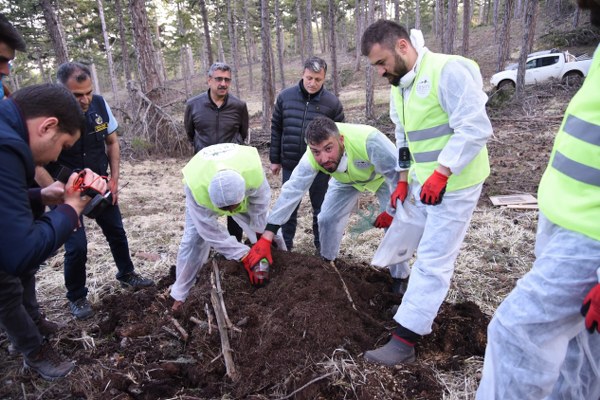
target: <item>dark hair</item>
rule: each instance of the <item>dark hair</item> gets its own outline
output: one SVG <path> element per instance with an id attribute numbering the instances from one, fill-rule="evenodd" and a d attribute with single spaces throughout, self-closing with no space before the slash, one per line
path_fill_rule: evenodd
<path id="1" fill-rule="evenodd" d="M 306 128 L 305 134 L 307 143 L 310 144 L 316 145 L 326 140 L 332 136 L 340 137 L 340 133 L 338 128 L 334 121 L 326 117 L 322 116 L 318 116 L 311 121 Z"/>
<path id="2" fill-rule="evenodd" d="M 410 41 L 410 37 L 406 29 L 401 25 L 393 21 L 380 19 L 369 26 L 363 33 L 361 41 L 361 52 L 363 56 L 368 56 L 373 46 L 377 44 L 390 50 L 394 50 L 396 43 L 398 39 L 405 39 Z"/>
<path id="3" fill-rule="evenodd" d="M 3 14 L 0 14 L 0 42 L 5 43 L 13 49 L 24 52 L 26 49 L 26 44 L 23 38 L 19 32 L 14 27 Z"/>
<path id="4" fill-rule="evenodd" d="M 11 94 L 10 98 L 17 104 L 25 120 L 40 117 L 56 117 L 58 120 L 58 128 L 63 132 L 74 135 L 78 132 L 82 132 L 85 122 L 84 115 L 76 99 L 72 93 L 62 85 L 58 84 L 41 84 L 25 87 Z"/>
<path id="5" fill-rule="evenodd" d="M 73 78 L 79 83 L 86 81 L 87 79 L 91 79 L 91 72 L 89 68 L 84 64 L 79 62 L 67 62 L 62 64 L 58 67 L 57 74 L 57 81 L 65 86 L 69 79 Z"/>
<path id="6" fill-rule="evenodd" d="M 318 73 L 322 68 L 326 74 L 327 70 L 327 63 L 322 59 L 318 57 L 312 57 L 308 58 L 304 63 L 304 70 L 308 69 L 313 71 L 314 72 Z"/>
<path id="7" fill-rule="evenodd" d="M 223 62 L 216 62 L 209 67 L 208 76 L 212 77 L 215 71 L 220 70 L 224 72 L 228 72 L 231 71 L 231 68 L 227 63 Z"/>

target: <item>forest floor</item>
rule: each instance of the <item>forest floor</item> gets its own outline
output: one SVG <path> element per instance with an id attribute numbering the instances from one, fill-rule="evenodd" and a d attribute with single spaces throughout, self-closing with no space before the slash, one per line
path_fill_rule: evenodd
<path id="1" fill-rule="evenodd" d="M 137 159 L 127 154 L 122 159 L 121 184 L 128 183 L 119 196 L 132 255 L 137 271 L 156 280 L 155 287 L 135 291 L 121 288 L 113 275 L 117 272 L 102 232 L 91 220 L 86 220 L 89 241 L 87 275 L 88 297 L 97 313 L 87 321 L 74 320 L 68 310 L 62 274 L 63 250 L 46 261 L 38 274 L 38 299 L 49 318 L 62 324 L 59 332 L 50 339 L 53 346 L 78 365 L 66 379 L 51 383 L 22 368 L 22 357 L 8 354 L 8 338 L 0 333 L 0 399 L 432 399 L 473 399 L 479 381 L 486 340 L 486 327 L 495 309 L 532 264 L 537 210 L 493 207 L 488 196 L 537 192 L 537 185 L 547 163 L 553 139 L 573 90 L 556 83 L 530 88 L 521 102 L 505 101 L 502 94 L 492 93 L 488 109 L 495 133 L 488 143 L 492 173 L 488 178 L 458 258 L 450 290 L 430 333 L 417 346 L 417 361 L 411 365 L 391 368 L 365 363 L 362 353 L 385 343 L 394 327 L 391 309 L 402 297 L 392 294 L 389 272 L 368 265 L 384 233 L 370 226 L 372 196 L 362 196 L 345 233 L 335 268 L 316 256 L 312 241 L 310 204 L 305 197 L 301 205 L 294 252 L 274 252 L 270 283 L 260 288 L 251 287 L 241 264 L 213 255 L 201 271 L 181 313 L 172 316 L 169 292 L 179 243 L 184 227 L 184 200 L 180 171 L 189 158 Z M 233 365 L 226 365 L 211 295 L 214 268 L 218 270 L 224 305 L 231 323 L 227 331 Z M 378 91 L 380 120 L 368 122 L 388 134 L 393 133 L 385 105 L 387 89 Z M 257 116 L 252 121 L 254 135 L 251 144 L 258 145 L 265 168 L 268 164 L 268 135 L 259 132 Z M 346 107 L 347 121 L 364 123 L 364 110 L 359 104 Z M 360 89 L 360 77 L 344 88 L 341 98 L 351 100 Z M 280 190 L 280 178 L 268 174 L 274 202 Z"/>

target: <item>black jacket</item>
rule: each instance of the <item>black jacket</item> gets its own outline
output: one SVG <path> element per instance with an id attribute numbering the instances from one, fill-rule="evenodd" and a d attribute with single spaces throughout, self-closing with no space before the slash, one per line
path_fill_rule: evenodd
<path id="1" fill-rule="evenodd" d="M 66 241 L 79 222 L 74 208 L 64 204 L 58 206 L 53 210 L 42 215 L 36 221 L 32 207 L 32 193 L 28 190 L 34 185 L 34 159 L 28 143 L 29 139 L 27 128 L 15 103 L 11 99 L 0 101 L 0 161 L 0 214 L 0 270 L 14 276 L 18 276 L 37 266 Z"/>
<path id="2" fill-rule="evenodd" d="M 284 90 L 278 95 L 273 113 L 271 127 L 270 162 L 274 164 L 282 164 L 283 169 L 294 169 L 306 150 L 304 131 L 309 122 L 318 116 L 325 116 L 337 122 L 343 122 L 344 116 L 342 104 L 336 96 L 323 87 L 320 91 L 312 95 L 308 94 L 304 88 L 301 79 L 299 84 Z"/>
<path id="3" fill-rule="evenodd" d="M 220 109 L 210 98 L 208 91 L 187 100 L 184 118 L 184 126 L 189 139 L 193 143 L 195 153 L 208 146 L 220 143 L 234 143 L 241 144 L 246 140 L 248 133 L 249 119 L 247 107 L 246 103 L 229 93 Z"/>

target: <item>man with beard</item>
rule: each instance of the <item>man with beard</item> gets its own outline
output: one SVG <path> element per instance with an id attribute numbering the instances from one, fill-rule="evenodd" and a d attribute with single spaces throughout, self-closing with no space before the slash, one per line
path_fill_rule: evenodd
<path id="1" fill-rule="evenodd" d="M 394 183 L 395 189 L 391 197 L 391 207 L 403 207 L 403 215 L 420 215 L 424 230 L 417 249 L 417 255 L 403 299 L 393 319 L 399 324 L 388 343 L 378 349 L 365 352 L 365 359 L 378 364 L 391 365 L 414 362 L 415 358 L 414 346 L 422 336 L 431 333 L 432 324 L 448 291 L 454 268 L 454 264 L 481 192 L 483 182 L 490 172 L 486 142 L 493 132 L 485 107 L 487 97 L 482 89 L 482 78 L 476 62 L 457 56 L 433 53 L 422 45 L 422 37 L 413 36 L 413 41 L 403 26 L 391 21 L 379 20 L 367 28 L 362 37 L 361 50 L 382 77 L 386 77 L 392 85 L 390 97 L 390 117 L 397 127 L 395 132 L 398 152 L 399 181 Z M 405 275 L 409 275 L 408 260 L 403 263 Z M 399 236 L 398 243 L 409 239 Z"/>
<path id="2" fill-rule="evenodd" d="M 350 214 L 355 207 L 360 193 L 368 190 L 378 197 L 381 212 L 375 222 L 375 227 L 386 228 L 391 223 L 393 210 L 389 203 L 390 189 L 398 180 L 396 153 L 393 143 L 382 133 L 375 128 L 365 125 L 337 123 L 328 118 L 319 116 L 312 120 L 305 131 L 308 148 L 287 182 L 283 185 L 279 196 L 267 220 L 265 231 L 244 260 L 245 265 L 254 265 L 266 257 L 272 264 L 271 249 L 271 242 L 279 227 L 287 221 L 297 206 L 319 172 L 331 175 L 331 179 L 318 218 L 321 248 L 320 255 L 329 262 L 337 257 L 342 237 Z"/>
<path id="3" fill-rule="evenodd" d="M 547 168 L 541 180 L 538 191 L 539 217 L 535 249 L 536 259 L 531 270 L 518 281 L 516 286 L 499 307 L 488 328 L 488 339 L 482 377 L 476 398 L 482 400 L 507 399 L 600 399 L 600 334 L 600 273 L 600 91 L 600 45 L 596 50 L 588 76 L 567 107 L 563 121 L 557 135 Z M 600 0 L 579 0 L 579 7 L 591 10 L 591 20 L 594 25 L 600 25 Z"/>

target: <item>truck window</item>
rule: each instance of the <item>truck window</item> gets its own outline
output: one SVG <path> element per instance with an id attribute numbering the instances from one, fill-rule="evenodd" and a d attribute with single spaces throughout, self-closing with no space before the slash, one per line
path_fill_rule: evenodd
<path id="1" fill-rule="evenodd" d="M 551 57 L 546 57 L 538 59 L 541 63 L 540 67 L 550 66 L 555 64 L 559 62 L 559 57 L 560 56 L 556 55 Z"/>

